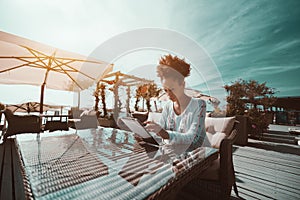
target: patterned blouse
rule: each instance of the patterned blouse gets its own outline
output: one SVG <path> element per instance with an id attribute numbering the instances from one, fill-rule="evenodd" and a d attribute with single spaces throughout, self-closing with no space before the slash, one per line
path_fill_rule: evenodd
<path id="1" fill-rule="evenodd" d="M 190 102 L 184 111 L 178 116 L 174 111 L 173 102 L 168 102 L 163 109 L 162 116 L 159 123 L 161 127 L 165 129 L 169 134 L 170 142 L 177 144 L 189 145 L 188 147 L 188 151 L 193 150 L 203 145 L 206 135 L 205 127 L 206 105 L 205 101 L 201 99 L 197 98 L 191 98 Z"/>

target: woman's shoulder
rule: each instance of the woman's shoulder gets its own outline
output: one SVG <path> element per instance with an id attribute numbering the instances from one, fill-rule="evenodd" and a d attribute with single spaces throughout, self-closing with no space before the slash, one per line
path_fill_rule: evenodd
<path id="1" fill-rule="evenodd" d="M 191 100 L 194 105 L 197 104 L 195 105 L 201 106 L 205 106 L 206 104 L 205 100 L 199 98 L 195 98 L 193 96 Z"/>

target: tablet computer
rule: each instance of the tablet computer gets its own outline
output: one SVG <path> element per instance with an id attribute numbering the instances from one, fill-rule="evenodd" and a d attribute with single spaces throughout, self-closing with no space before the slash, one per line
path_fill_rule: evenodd
<path id="1" fill-rule="evenodd" d="M 125 117 L 121 118 L 122 122 L 131 130 L 131 132 L 138 134 L 143 140 L 144 142 L 149 143 L 153 145 L 159 146 L 159 144 L 145 128 L 141 122 L 138 119 L 129 117 Z"/>

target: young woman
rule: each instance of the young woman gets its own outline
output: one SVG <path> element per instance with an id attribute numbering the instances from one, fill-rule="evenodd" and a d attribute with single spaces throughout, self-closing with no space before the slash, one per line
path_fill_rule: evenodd
<path id="1" fill-rule="evenodd" d="M 164 139 L 168 139 L 172 143 L 186 145 L 188 149 L 186 150 L 192 150 L 203 145 L 206 136 L 205 127 L 206 104 L 204 100 L 189 97 L 184 93 L 185 85 L 185 78 L 190 75 L 190 64 L 186 63 L 184 60 L 172 55 L 166 55 L 160 59 L 159 64 L 157 67 L 157 73 L 161 80 L 162 85 L 170 100 L 163 109 L 161 121 L 158 124 L 153 122 L 147 121 L 146 129 L 155 133 Z"/>

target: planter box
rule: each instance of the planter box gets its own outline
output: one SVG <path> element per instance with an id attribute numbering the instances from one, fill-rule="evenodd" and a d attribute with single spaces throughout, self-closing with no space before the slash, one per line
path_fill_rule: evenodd
<path id="1" fill-rule="evenodd" d="M 237 137 L 235 142 L 233 143 L 239 145 L 243 145 L 243 146 L 247 145 L 248 139 L 248 117 L 240 115 L 237 115 L 236 118 L 237 122 L 238 121 L 240 122 L 236 125 L 237 131 Z"/>

